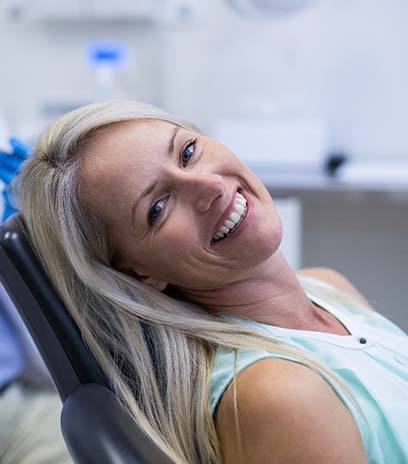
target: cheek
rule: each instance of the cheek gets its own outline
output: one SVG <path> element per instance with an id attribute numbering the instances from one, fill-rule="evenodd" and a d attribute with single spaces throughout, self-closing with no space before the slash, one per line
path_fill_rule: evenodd
<path id="1" fill-rule="evenodd" d="M 194 276 L 197 270 L 197 246 L 198 248 L 197 238 L 191 232 L 187 233 L 185 229 L 181 228 L 177 229 L 173 228 L 165 231 L 161 230 L 160 237 L 155 243 L 151 251 L 152 258 L 149 263 L 150 273 L 158 278 L 176 286 L 183 287 L 193 284 L 199 285 L 201 278 L 196 281 Z"/>
<path id="2" fill-rule="evenodd" d="M 177 220 L 177 217 L 173 217 L 167 221 L 167 222 L 160 232 L 160 239 L 157 245 L 159 247 L 161 256 L 174 264 L 174 259 L 185 260 L 193 254 L 198 245 L 199 240 L 197 232 L 191 222 L 187 226 L 184 221 Z"/>

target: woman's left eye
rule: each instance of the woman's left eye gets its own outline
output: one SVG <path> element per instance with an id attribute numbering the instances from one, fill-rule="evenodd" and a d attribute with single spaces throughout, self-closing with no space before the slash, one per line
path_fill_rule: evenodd
<path id="1" fill-rule="evenodd" d="M 193 155 L 195 151 L 196 141 L 198 140 L 194 140 L 190 141 L 184 148 L 181 153 L 181 163 L 184 168 L 187 163 L 188 163 L 190 159 Z"/>

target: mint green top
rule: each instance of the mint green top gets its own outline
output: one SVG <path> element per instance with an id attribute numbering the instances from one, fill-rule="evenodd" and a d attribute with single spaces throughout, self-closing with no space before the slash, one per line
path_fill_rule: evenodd
<path id="1" fill-rule="evenodd" d="M 229 315 L 223 315 L 227 320 L 248 326 L 278 339 L 294 345 L 311 354 L 325 365 L 337 373 L 347 384 L 365 415 L 367 422 L 363 418 L 344 393 L 342 387 L 321 374 L 348 408 L 353 416 L 360 431 L 369 464 L 408 464 L 408 335 L 384 316 L 363 306 L 359 301 L 330 285 L 317 279 L 298 275 L 299 280 L 310 300 L 334 315 L 347 329 L 351 335 L 339 335 L 313 331 L 282 328 Z M 210 388 L 211 413 L 213 413 L 223 393 L 233 379 L 234 357 L 233 351 L 219 346 L 217 351 L 211 373 Z M 238 350 L 236 365 L 237 374 L 259 360 L 272 357 L 286 359 L 305 364 L 293 357 L 255 349 Z M 349 302 L 342 301 L 342 295 L 348 296 Z"/>

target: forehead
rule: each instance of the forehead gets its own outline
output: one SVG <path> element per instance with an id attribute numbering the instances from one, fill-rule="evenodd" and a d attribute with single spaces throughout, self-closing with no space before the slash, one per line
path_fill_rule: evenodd
<path id="1" fill-rule="evenodd" d="M 116 216 L 124 209 L 123 200 L 130 195 L 134 196 L 144 186 L 145 178 L 151 175 L 157 163 L 162 163 L 167 151 L 169 140 L 176 126 L 166 121 L 145 119 L 145 120 L 128 121 L 110 125 L 99 130 L 87 145 L 81 157 L 80 178 L 80 196 L 86 207 L 101 213 L 107 220 L 114 210 Z"/>
<path id="2" fill-rule="evenodd" d="M 126 121 L 109 125 L 97 130 L 95 135 L 87 146 L 85 158 L 91 158 L 106 159 L 113 156 L 117 157 L 120 153 L 127 154 L 130 150 L 134 154 L 143 155 L 146 151 L 151 152 L 162 147 L 167 140 L 175 125 L 169 122 L 155 119 L 144 119 L 140 120 Z"/>

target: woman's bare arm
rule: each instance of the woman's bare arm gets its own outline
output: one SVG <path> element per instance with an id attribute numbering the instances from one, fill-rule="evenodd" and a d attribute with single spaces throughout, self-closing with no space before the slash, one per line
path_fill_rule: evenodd
<path id="1" fill-rule="evenodd" d="M 298 363 L 277 359 L 268 358 L 257 362 L 239 374 L 236 383 L 238 411 L 242 447 L 240 451 L 235 425 L 233 403 L 233 386 L 229 386 L 222 398 L 216 414 L 216 428 L 220 439 L 224 457 L 224 464 L 250 463 L 255 464 L 351 464 L 367 464 L 359 430 L 350 412 L 323 378 L 311 369 Z"/>

